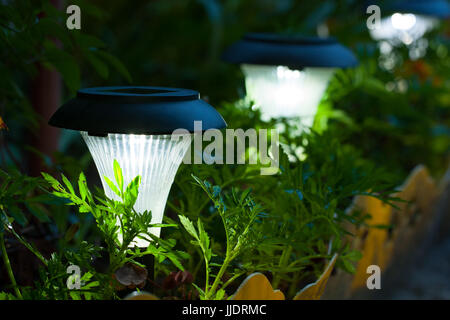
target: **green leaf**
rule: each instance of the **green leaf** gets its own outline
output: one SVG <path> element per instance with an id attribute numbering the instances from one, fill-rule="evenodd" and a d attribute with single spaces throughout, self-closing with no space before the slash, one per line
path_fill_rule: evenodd
<path id="1" fill-rule="evenodd" d="M 76 1 L 82 9 L 83 13 L 86 13 L 86 15 L 101 21 L 104 19 L 107 14 L 105 10 L 98 4 L 94 4 L 92 1 L 84 0 L 80 0 Z"/>
<path id="2" fill-rule="evenodd" d="M 180 222 L 181 222 L 183 226 L 190 235 L 198 240 L 199 240 L 199 237 L 192 222 L 186 217 L 181 215 L 179 215 Z"/>
<path id="3" fill-rule="evenodd" d="M 348 272 L 353 274 L 354 272 L 355 274 L 356 269 L 353 263 L 348 260 L 344 259 L 342 259 L 343 269 Z"/>
<path id="4" fill-rule="evenodd" d="M 105 181 L 113 192 L 120 197 L 122 196 L 121 192 L 120 191 L 112 181 L 106 176 L 104 176 Z"/>
<path id="5" fill-rule="evenodd" d="M 192 283 L 192 286 L 199 292 L 201 296 L 204 296 L 205 294 L 203 290 L 194 283 Z"/>
<path id="6" fill-rule="evenodd" d="M 95 52 L 98 55 L 108 62 L 111 65 L 126 79 L 128 83 L 132 83 L 132 78 L 125 66 L 120 62 L 121 61 L 112 55 L 104 51 L 100 50 L 99 50 Z"/>
<path id="7" fill-rule="evenodd" d="M 13 218 L 15 222 L 19 223 L 21 226 L 25 226 L 26 225 L 28 221 L 23 213 L 18 207 L 14 206 L 10 206 L 8 211 L 9 215 Z"/>
<path id="8" fill-rule="evenodd" d="M 83 172 L 81 172 L 79 176 L 78 184 L 80 195 L 82 200 L 85 200 L 88 193 L 86 178 Z"/>
<path id="9" fill-rule="evenodd" d="M 48 174 L 44 172 L 41 172 L 41 174 L 48 183 L 54 188 L 59 187 L 60 185 L 59 181 L 55 179 L 55 178 Z"/>
<path id="10" fill-rule="evenodd" d="M 45 18 L 40 18 L 38 22 L 32 27 L 40 33 L 40 36 L 56 38 L 61 41 L 64 47 L 69 48 L 71 47 L 71 40 L 67 29 L 59 24 L 55 19 L 44 17 Z"/>
<path id="11" fill-rule="evenodd" d="M 157 224 L 151 224 L 151 227 L 156 227 L 160 228 L 171 227 L 178 228 L 178 225 L 176 224 L 161 224 L 155 223 Z"/>
<path id="12" fill-rule="evenodd" d="M 210 240 L 208 235 L 204 229 L 203 224 L 202 224 L 200 219 L 197 220 L 198 230 L 200 242 L 205 253 L 207 260 L 209 260 L 211 259 Z"/>
<path id="13" fill-rule="evenodd" d="M 99 281 L 93 281 L 86 284 L 86 285 L 81 288 L 85 290 L 88 289 L 95 287 L 98 287 L 99 285 Z"/>
<path id="14" fill-rule="evenodd" d="M 46 49 L 46 53 L 45 55 L 46 59 L 45 64 L 52 66 L 61 73 L 64 82 L 72 94 L 73 94 L 79 89 L 81 81 L 80 78 L 80 71 L 79 66 L 77 62 L 73 56 L 62 50 L 56 47 L 51 41 L 47 41 L 44 45 Z"/>
<path id="15" fill-rule="evenodd" d="M 225 294 L 225 290 L 221 289 L 219 290 L 218 290 L 214 298 L 214 300 L 222 300 L 224 298 Z"/>
<path id="16" fill-rule="evenodd" d="M 72 185 L 68 179 L 67 177 L 62 174 L 61 176 L 64 183 L 67 187 L 72 195 L 75 195 L 75 193 L 74 189 Z"/>
<path id="17" fill-rule="evenodd" d="M 345 255 L 345 258 L 351 261 L 355 261 L 354 262 L 358 261 L 362 258 L 362 254 L 361 252 L 357 250 L 353 250 Z"/>
<path id="18" fill-rule="evenodd" d="M 105 48 L 105 45 L 106 46 L 104 42 L 98 38 L 92 35 L 87 34 L 82 32 L 74 32 L 76 42 L 81 48 L 83 50 L 86 52 L 93 49 L 100 48 Z"/>
<path id="19" fill-rule="evenodd" d="M 109 74 L 109 70 L 107 65 L 93 53 L 89 51 L 87 51 L 86 53 L 85 51 L 85 56 L 91 65 L 100 76 L 104 79 L 108 78 Z"/>
<path id="20" fill-rule="evenodd" d="M 184 271 L 184 268 L 180 262 L 175 254 L 169 252 L 169 253 L 166 254 L 167 258 L 179 269 L 182 271 Z"/>
<path id="21" fill-rule="evenodd" d="M 121 196 L 120 194 L 121 198 L 123 194 L 123 178 L 122 171 L 119 164 L 117 160 L 114 160 L 114 166 L 113 164 L 114 173 L 117 185 L 118 185 L 120 192 Z"/>
<path id="22" fill-rule="evenodd" d="M 11 293 L 4 292 L 0 292 L 0 300 L 18 300 L 16 296 L 15 296 Z"/>
<path id="23" fill-rule="evenodd" d="M 69 293 L 70 296 L 72 300 L 81 300 L 81 296 L 80 292 L 73 290 L 72 289 Z"/>
<path id="24" fill-rule="evenodd" d="M 141 176 L 136 176 L 128 185 L 125 192 L 124 197 L 124 204 L 128 207 L 133 207 L 136 201 L 138 196 L 138 192 L 141 180 Z"/>
<path id="25" fill-rule="evenodd" d="M 27 202 L 25 204 L 33 216 L 35 216 L 41 222 L 49 222 L 51 221 L 47 214 L 41 207 L 39 204 L 35 204 Z"/>

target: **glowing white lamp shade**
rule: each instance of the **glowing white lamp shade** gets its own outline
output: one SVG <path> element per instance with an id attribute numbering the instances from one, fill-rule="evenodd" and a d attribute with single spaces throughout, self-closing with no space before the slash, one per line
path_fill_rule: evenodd
<path id="1" fill-rule="evenodd" d="M 134 209 L 138 215 L 146 210 L 152 213 L 152 224 L 158 224 L 162 222 L 166 201 L 177 170 L 191 142 L 191 136 L 196 131 L 195 122 L 201 121 L 203 130 L 224 128 L 226 123 L 217 111 L 199 97 L 199 93 L 193 90 L 157 87 L 98 87 L 79 90 L 76 97 L 59 108 L 48 123 L 57 127 L 80 131 L 91 153 L 100 175 L 105 192 L 109 198 L 119 200 L 117 195 L 111 190 L 103 177 L 108 177 L 111 181 L 115 181 L 114 168 L 114 160 L 116 159 L 122 169 L 124 188 L 137 176 L 142 176 Z M 132 246 L 144 247 L 148 246 L 148 241 L 138 237 L 133 240 Z M 150 227 L 148 232 L 159 237 L 160 227 Z"/>
<path id="2" fill-rule="evenodd" d="M 177 137 L 169 135 L 146 135 L 124 134 L 109 134 L 105 137 L 91 136 L 86 132 L 80 132 L 87 145 L 98 169 L 106 195 L 112 199 L 120 200 L 107 184 L 104 177 L 108 177 L 111 181 L 115 181 L 114 175 L 113 162 L 117 160 L 123 172 L 124 186 L 128 185 L 136 176 L 141 175 L 141 180 L 138 197 L 134 207 L 137 213 L 152 210 L 152 224 L 158 224 L 162 222 L 165 207 L 168 195 L 178 168 L 184 156 L 190 145 L 191 140 L 190 135 L 182 137 Z M 148 241 L 141 239 L 136 239 L 133 244 L 139 247 L 147 247 Z M 149 230 L 153 235 L 160 237 L 160 228 L 156 227 Z"/>
<path id="3" fill-rule="evenodd" d="M 266 121 L 271 118 L 290 117 L 299 117 L 301 122 L 302 127 L 311 127 L 320 101 L 335 70 L 334 68 L 305 68 L 301 70 L 296 69 L 292 70 L 285 66 L 272 66 L 243 64 L 241 67 L 245 76 L 245 82 L 247 94 L 259 107 L 263 117 Z"/>
<path id="4" fill-rule="evenodd" d="M 397 12 L 388 17 L 382 18 L 379 27 L 370 30 L 371 37 L 375 40 L 388 40 L 394 45 L 401 45 L 399 44 L 409 45 L 421 38 L 428 32 L 435 28 L 439 23 L 439 19 L 434 17 L 409 13 L 399 13 Z"/>
<path id="5" fill-rule="evenodd" d="M 336 68 L 354 67 L 358 62 L 352 52 L 331 38 L 304 37 L 296 35 L 285 35 L 266 33 L 251 33 L 245 35 L 243 39 L 231 45 L 225 52 L 223 58 L 229 62 L 240 64 L 245 77 L 245 84 L 248 97 L 252 99 L 260 109 L 263 119 L 278 118 L 283 117 L 300 119 L 300 130 L 311 127 L 320 101 Z"/>

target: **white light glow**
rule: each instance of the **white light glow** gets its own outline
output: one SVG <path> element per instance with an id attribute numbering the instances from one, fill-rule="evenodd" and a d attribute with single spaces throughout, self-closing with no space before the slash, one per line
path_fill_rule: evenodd
<path id="1" fill-rule="evenodd" d="M 123 134 L 109 134 L 105 137 L 90 136 L 85 132 L 81 132 L 96 164 L 106 194 L 109 198 L 119 200 L 118 196 L 109 188 L 103 177 L 107 176 L 111 181 L 115 181 L 113 163 L 116 159 L 122 169 L 125 188 L 130 181 L 138 175 L 141 175 L 141 182 L 138 197 L 134 207 L 138 213 L 147 210 L 151 210 L 153 224 L 162 222 L 164 210 L 169 192 L 178 168 L 184 156 L 190 145 L 191 135 L 174 137 L 170 135 L 145 135 Z M 148 247 L 148 242 L 141 239 L 135 239 L 133 245 L 140 247 Z M 157 237 L 160 233 L 160 228 L 150 228 L 149 231 Z"/>
<path id="2" fill-rule="evenodd" d="M 416 20 L 416 16 L 413 14 L 406 14 L 396 13 L 391 16 L 391 23 L 394 28 L 400 30 L 408 30 L 415 26 Z"/>
<path id="3" fill-rule="evenodd" d="M 300 117 L 301 125 L 307 128 L 311 128 L 318 105 L 334 72 L 335 68 L 306 68 L 302 70 L 292 70 L 284 66 L 276 66 L 254 65 L 243 64 L 241 67 L 245 75 L 245 81 L 247 94 L 251 99 L 255 101 L 261 110 L 263 118 L 267 120 L 271 118 L 288 117 Z"/>
<path id="4" fill-rule="evenodd" d="M 430 16 L 417 15 L 409 13 L 401 14 L 403 13 L 395 13 L 389 17 L 382 18 L 378 28 L 372 29 L 370 31 L 372 38 L 376 40 L 389 40 L 394 45 L 398 45 L 402 44 L 409 45 L 421 38 L 424 34 L 437 26 L 439 22 L 438 18 L 428 17 Z"/>

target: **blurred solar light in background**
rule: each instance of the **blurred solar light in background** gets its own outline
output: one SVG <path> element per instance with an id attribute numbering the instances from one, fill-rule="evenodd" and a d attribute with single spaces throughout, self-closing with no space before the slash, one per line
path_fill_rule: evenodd
<path id="1" fill-rule="evenodd" d="M 409 13 L 399 13 L 397 12 L 388 17 L 382 18 L 378 28 L 374 28 L 369 30 L 372 38 L 375 40 L 387 40 L 396 46 L 403 44 L 408 46 L 422 37 L 426 33 L 438 26 L 439 20 L 438 18 L 428 16 Z"/>
<path id="2" fill-rule="evenodd" d="M 245 35 L 243 39 L 230 46 L 225 52 L 223 57 L 226 61 L 239 64 L 245 77 L 245 84 L 247 96 L 255 102 L 255 106 L 260 109 L 264 120 L 283 118 L 291 118 L 300 130 L 312 127 L 319 104 L 334 73 L 337 69 L 356 66 L 359 62 L 350 50 L 332 38 L 312 37 L 306 37 L 299 35 L 294 35 L 263 33 L 250 33 Z"/>
<path id="3" fill-rule="evenodd" d="M 245 82 L 247 94 L 254 101 L 260 109 L 264 120 L 269 120 L 270 118 L 291 117 L 300 117 L 301 127 L 311 128 L 320 101 L 335 70 L 334 68 L 316 68 L 310 67 L 302 69 L 291 69 L 285 66 L 273 66 L 242 64 L 241 67 L 245 76 Z"/>

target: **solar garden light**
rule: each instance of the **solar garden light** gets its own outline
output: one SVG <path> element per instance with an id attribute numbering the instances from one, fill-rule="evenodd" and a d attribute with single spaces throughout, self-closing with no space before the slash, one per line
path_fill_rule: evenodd
<path id="1" fill-rule="evenodd" d="M 391 14 L 381 19 L 379 26 L 370 30 L 371 37 L 375 40 L 384 40 L 389 41 L 392 45 L 397 46 L 403 44 L 408 46 L 414 43 L 421 38 L 426 33 L 438 26 L 440 19 L 444 19 L 450 17 L 450 6 L 446 0 L 400 0 L 392 3 L 381 9 L 381 14 L 386 10 Z"/>
<path id="2" fill-rule="evenodd" d="M 194 131 L 194 121 L 202 121 L 202 130 L 223 128 L 227 125 L 220 114 L 211 106 L 199 98 L 199 93 L 193 90 L 157 87 L 98 87 L 79 90 L 76 97 L 62 106 L 50 119 L 49 124 L 57 127 L 76 130 L 80 132 L 90 151 L 99 172 L 106 195 L 113 199 L 118 199 L 117 195 L 110 189 L 103 177 L 105 176 L 114 181 L 113 161 L 117 160 L 123 171 L 124 186 L 137 176 L 141 174 L 141 182 L 138 197 L 134 207 L 137 213 L 152 210 L 152 224 L 157 224 L 162 222 L 166 201 L 177 170 L 191 142 L 191 136 Z M 137 238 L 132 244 L 139 247 L 148 247 L 148 241 Z M 171 134 L 175 129 L 185 129 L 189 132 L 182 137 Z M 156 236 L 160 236 L 160 228 L 150 228 L 150 232 Z"/>
<path id="3" fill-rule="evenodd" d="M 286 117 L 300 117 L 300 126 L 308 128 L 312 126 L 318 105 L 336 68 L 350 67 L 357 65 L 357 60 L 350 50 L 330 38 L 326 39 L 320 38 L 311 38 L 265 33 L 251 33 L 245 35 L 243 39 L 233 44 L 224 52 L 223 59 L 229 62 L 240 64 L 245 77 L 245 83 L 247 94 L 257 105 L 261 109 L 263 119 Z"/>

